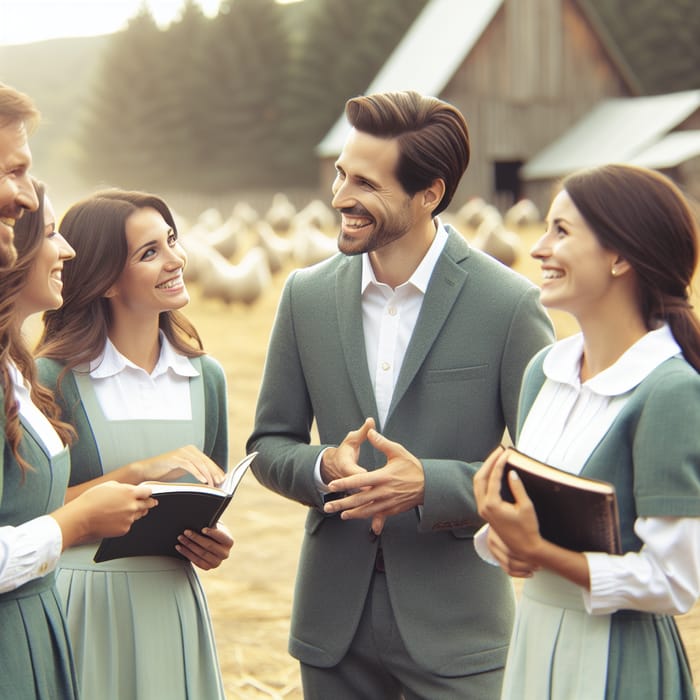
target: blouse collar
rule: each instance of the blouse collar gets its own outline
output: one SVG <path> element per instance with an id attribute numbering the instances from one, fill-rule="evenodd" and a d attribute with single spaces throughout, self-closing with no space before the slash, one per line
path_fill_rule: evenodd
<path id="1" fill-rule="evenodd" d="M 612 365 L 585 382 L 583 386 L 600 395 L 611 396 L 621 395 L 633 389 L 647 377 L 655 368 L 668 359 L 682 353 L 681 349 L 666 323 L 661 328 L 648 332 L 634 344 Z M 543 368 L 545 375 L 551 380 L 570 385 L 578 389 L 582 386 L 579 376 L 580 366 L 583 350 L 583 335 L 579 333 L 555 344 L 545 358 Z"/>
<path id="2" fill-rule="evenodd" d="M 154 378 L 171 370 L 176 374 L 185 377 L 192 377 L 200 375 L 186 356 L 177 353 L 162 331 L 159 331 L 160 345 L 160 353 L 157 363 L 150 376 Z M 127 367 L 141 371 L 145 371 L 120 353 L 108 337 L 101 356 L 90 362 L 90 374 L 92 378 L 103 378 L 117 375 Z"/>

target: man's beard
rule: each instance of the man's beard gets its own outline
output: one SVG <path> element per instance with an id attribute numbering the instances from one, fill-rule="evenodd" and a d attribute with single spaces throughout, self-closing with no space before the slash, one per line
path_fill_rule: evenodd
<path id="1" fill-rule="evenodd" d="M 386 221 L 378 226 L 372 217 L 374 228 L 371 234 L 365 239 L 345 238 L 341 227 L 337 241 L 339 250 L 346 255 L 358 255 L 375 251 L 401 238 L 411 229 L 412 222 L 407 212 L 404 216 L 395 216 L 391 222 Z M 359 211 L 351 213 L 359 215 Z"/>

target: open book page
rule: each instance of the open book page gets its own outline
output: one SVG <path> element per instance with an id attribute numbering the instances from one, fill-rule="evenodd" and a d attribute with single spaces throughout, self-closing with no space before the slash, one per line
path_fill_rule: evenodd
<path id="1" fill-rule="evenodd" d="M 178 536 L 187 529 L 199 531 L 206 527 L 213 527 L 230 502 L 243 476 L 257 454 L 248 455 L 230 470 L 220 488 L 196 483 L 174 483 L 152 482 L 153 494 L 158 500 L 158 506 L 152 509 L 142 518 L 134 522 L 128 533 L 119 537 L 103 539 L 94 557 L 95 562 L 99 562 L 122 557 L 151 555 L 170 556 L 184 558 L 175 548 Z"/>
<path id="2" fill-rule="evenodd" d="M 195 491 L 199 493 L 207 493 L 218 496 L 224 496 L 233 495 L 237 487 L 248 468 L 258 454 L 257 451 L 247 455 L 237 464 L 228 471 L 219 486 L 213 486 L 196 482 L 175 482 L 145 481 L 141 483 L 151 485 L 153 495 L 156 496 L 160 494 L 186 492 Z"/>
<path id="3" fill-rule="evenodd" d="M 224 479 L 218 487 L 230 496 L 234 493 L 244 474 L 259 452 L 252 452 L 244 457 L 237 465 L 230 469 L 228 471 Z"/>

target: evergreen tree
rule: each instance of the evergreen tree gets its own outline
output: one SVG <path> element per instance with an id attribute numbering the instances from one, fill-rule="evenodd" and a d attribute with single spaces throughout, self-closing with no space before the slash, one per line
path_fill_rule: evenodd
<path id="1" fill-rule="evenodd" d="M 207 36 L 210 29 L 210 21 L 204 15 L 199 5 L 193 0 L 185 0 L 179 19 L 171 24 L 165 33 L 163 44 L 164 76 L 160 87 L 164 109 L 161 132 L 159 136 L 163 185 L 179 189 L 198 188 L 198 171 L 202 167 L 205 154 L 203 146 L 208 137 L 204 124 L 206 108 L 212 88 L 207 77 Z"/>
<path id="2" fill-rule="evenodd" d="M 281 125 L 285 120 L 284 95 L 288 83 L 289 43 L 282 14 L 284 8 L 272 0 L 231 0 L 222 4 L 219 14 L 211 25 L 206 48 L 206 79 L 209 85 L 208 98 L 202 120 L 206 134 L 204 144 L 208 186 L 221 190 L 236 187 L 274 186 L 284 183 L 278 171 L 279 151 L 284 148 Z"/>
<path id="3" fill-rule="evenodd" d="M 166 106 L 163 101 L 162 81 L 164 73 L 162 54 L 163 33 L 159 30 L 152 16 L 144 6 L 129 23 L 125 31 L 115 34 L 105 55 L 104 62 L 92 94 L 84 129 L 83 173 L 92 180 L 130 188 L 151 186 L 162 175 L 159 159 L 163 157 L 163 142 L 162 135 Z"/>
<path id="4" fill-rule="evenodd" d="M 287 127 L 294 136 L 300 154 L 297 159 L 304 164 L 302 177 L 309 181 L 315 181 L 317 170 L 314 152 L 315 147 L 342 113 L 346 101 L 351 97 L 363 93 L 425 4 L 426 0 L 318 0 L 306 0 L 303 4 L 306 10 L 305 31 L 299 38 L 295 46 L 295 58 L 290 89 L 290 120 Z"/>

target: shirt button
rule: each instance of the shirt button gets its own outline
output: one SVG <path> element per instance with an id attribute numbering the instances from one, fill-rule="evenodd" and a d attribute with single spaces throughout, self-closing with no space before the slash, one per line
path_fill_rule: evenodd
<path id="1" fill-rule="evenodd" d="M 397 314 L 397 310 L 394 306 L 390 306 L 388 309 L 388 312 L 390 316 L 394 316 Z"/>
<path id="2" fill-rule="evenodd" d="M 382 362 L 381 367 L 381 368 L 383 371 L 387 371 L 389 370 L 391 366 L 390 363 L 386 362 Z"/>

